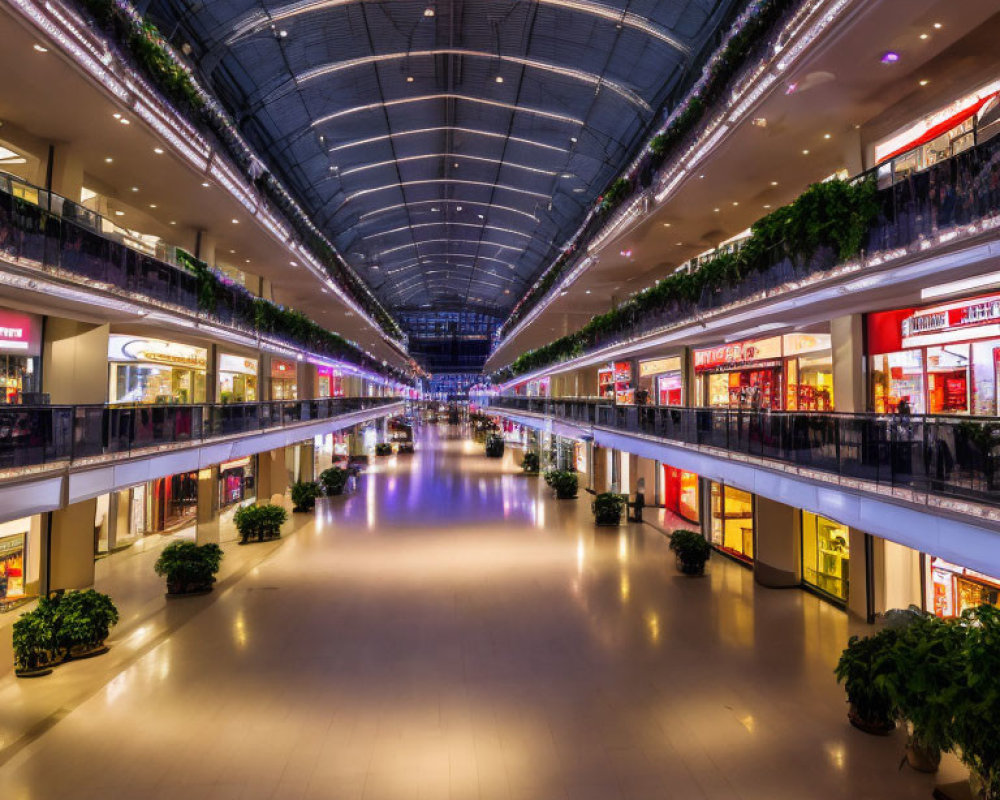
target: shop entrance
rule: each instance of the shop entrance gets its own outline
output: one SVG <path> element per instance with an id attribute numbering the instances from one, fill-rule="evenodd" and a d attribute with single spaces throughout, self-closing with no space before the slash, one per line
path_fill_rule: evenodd
<path id="1" fill-rule="evenodd" d="M 179 474 L 153 481 L 154 517 L 156 532 L 168 531 L 192 522 L 197 517 L 198 473 L 194 471 Z"/>
<path id="2" fill-rule="evenodd" d="M 710 542 L 721 551 L 743 562 L 752 563 L 754 556 L 754 517 L 753 494 L 722 484 L 711 482 L 711 513 Z"/>

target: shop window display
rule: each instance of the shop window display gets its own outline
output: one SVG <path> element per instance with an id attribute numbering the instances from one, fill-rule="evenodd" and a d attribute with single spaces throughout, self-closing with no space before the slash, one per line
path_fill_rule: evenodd
<path id="1" fill-rule="evenodd" d="M 901 400 L 906 400 L 912 413 L 925 414 L 923 370 L 923 353 L 919 349 L 872 356 L 872 377 L 874 410 L 878 413 L 897 413 Z"/>
<path id="2" fill-rule="evenodd" d="M 803 582 L 840 601 L 846 602 L 848 598 L 849 578 L 849 530 L 846 526 L 812 513 L 802 511 L 802 558 Z"/>
<path id="3" fill-rule="evenodd" d="M 219 468 L 219 487 L 220 507 L 224 508 L 244 501 L 253 497 L 255 489 L 255 480 L 253 458 L 248 457 L 238 460 L 221 464 Z"/>
<path id="4" fill-rule="evenodd" d="M 696 474 L 665 465 L 663 469 L 664 483 L 664 507 L 686 520 L 696 524 L 700 521 L 699 504 L 699 480 Z"/>
<path id="5" fill-rule="evenodd" d="M 205 349 L 168 341 L 117 334 L 110 336 L 108 356 L 110 364 L 109 402 L 116 403 L 162 404 L 167 403 L 187 404 L 205 402 L 207 353 Z"/>
<path id="6" fill-rule="evenodd" d="M 1000 578 L 988 576 L 968 568 L 953 564 L 936 557 L 927 557 L 929 574 L 927 582 L 928 591 L 927 608 L 938 616 L 947 618 L 959 616 L 964 610 L 982 605 L 1000 605 Z"/>
<path id="7" fill-rule="evenodd" d="M 256 402 L 258 398 L 257 389 L 258 360 L 251 358 L 224 354 L 219 356 L 219 397 L 222 403 L 229 403 Z"/>
<path id="8" fill-rule="evenodd" d="M 754 556 L 754 529 L 753 496 L 749 493 L 726 485 L 713 482 L 711 486 L 711 543 L 723 552 L 733 556 L 742 561 L 752 561 Z"/>
<path id="9" fill-rule="evenodd" d="M 25 596 L 25 555 L 26 533 L 19 533 L 0 537 L 0 606 L 16 600 Z"/>

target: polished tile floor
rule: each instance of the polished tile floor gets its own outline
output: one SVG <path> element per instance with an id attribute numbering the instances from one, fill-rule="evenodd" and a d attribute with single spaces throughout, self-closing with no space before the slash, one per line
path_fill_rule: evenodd
<path id="1" fill-rule="evenodd" d="M 662 535 L 650 526 L 595 530 L 587 501 L 554 501 L 541 480 L 519 476 L 509 455 L 501 462 L 485 459 L 480 448 L 442 427 L 421 432 L 416 455 L 379 459 L 356 495 L 325 502 L 310 521 L 213 595 L 162 611 L 161 636 L 144 649 L 133 647 L 134 632 L 113 641 L 112 655 L 63 667 L 39 681 L 0 680 L 0 697 L 23 703 L 47 691 L 57 707 L 12 755 L 0 749 L 0 791 L 11 800 L 42 798 L 241 798 L 597 800 L 675 798 L 928 798 L 933 779 L 899 768 L 901 737 L 873 738 L 851 729 L 831 669 L 852 627 L 843 613 L 799 590 L 771 591 L 754 586 L 749 570 L 720 558 L 712 560 L 709 578 L 693 579 L 677 575 Z M 76 687 L 58 704 L 63 685 Z"/>

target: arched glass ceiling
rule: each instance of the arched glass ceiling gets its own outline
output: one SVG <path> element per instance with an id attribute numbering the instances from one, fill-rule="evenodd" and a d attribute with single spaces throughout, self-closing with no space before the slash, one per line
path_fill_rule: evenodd
<path id="1" fill-rule="evenodd" d="M 693 80 L 717 30 L 738 0 L 211 0 L 149 0 L 145 10 L 185 51 L 274 171 L 293 188 L 314 219 L 390 309 L 485 309 L 502 317 L 553 259 L 605 186 L 623 168 L 669 98 Z"/>

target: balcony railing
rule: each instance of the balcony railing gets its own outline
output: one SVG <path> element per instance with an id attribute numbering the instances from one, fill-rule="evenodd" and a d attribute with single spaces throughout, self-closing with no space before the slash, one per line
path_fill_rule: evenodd
<path id="1" fill-rule="evenodd" d="M 309 422 L 315 422 L 400 402 L 398 397 L 352 397 L 307 400 L 225 404 L 103 406 L 99 405 L 51 406 L 0 406 L 0 469 L 11 469 L 113 456 L 127 456 L 143 450 L 171 445 L 191 445 L 233 435 L 261 433 Z"/>
<path id="2" fill-rule="evenodd" d="M 792 412 L 756 410 L 646 406 L 617 406 L 594 400 L 495 397 L 491 402 L 494 407 L 517 411 L 525 411 L 589 425 L 645 435 L 680 444 L 717 449 L 873 484 L 1000 506 L 1000 418 L 966 417 L 931 415 L 896 415 Z"/>

